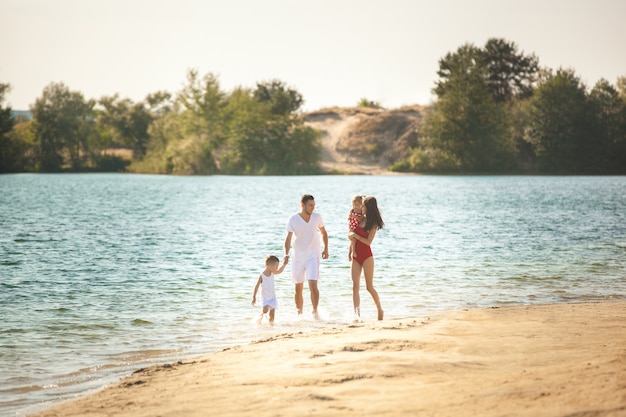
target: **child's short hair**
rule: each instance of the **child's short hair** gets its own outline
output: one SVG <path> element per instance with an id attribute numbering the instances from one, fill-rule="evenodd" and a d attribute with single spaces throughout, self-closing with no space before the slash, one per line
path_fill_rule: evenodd
<path id="1" fill-rule="evenodd" d="M 362 203 L 365 196 L 360 194 L 356 195 L 355 194 L 352 198 L 352 202 L 360 202 Z"/>
<path id="2" fill-rule="evenodd" d="M 278 263 L 280 262 L 278 258 L 279 257 L 277 257 L 273 255 L 267 255 L 265 261 L 266 266 L 268 266 L 273 263 Z"/>

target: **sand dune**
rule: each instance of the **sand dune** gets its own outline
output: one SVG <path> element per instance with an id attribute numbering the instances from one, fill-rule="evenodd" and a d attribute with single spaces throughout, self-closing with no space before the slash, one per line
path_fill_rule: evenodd
<path id="1" fill-rule="evenodd" d="M 118 383 L 91 395 L 61 404 L 36 416 L 276 416 L 312 415 L 317 416 L 561 416 L 626 416 L 626 302 L 507 307 L 443 313 L 433 317 L 359 324 L 299 334 L 287 334 L 170 365 L 142 369 Z"/>
<path id="2" fill-rule="evenodd" d="M 324 109 L 304 115 L 305 124 L 319 130 L 322 135 L 322 156 L 320 165 L 323 171 L 329 173 L 352 174 L 383 175 L 396 174 L 388 169 L 392 160 L 397 158 L 408 146 L 415 145 L 412 141 L 417 141 L 415 131 L 426 111 L 424 106 L 410 106 L 402 108 L 389 110 L 376 109 L 364 107 L 352 108 L 338 108 Z M 367 150 L 371 148 L 377 151 Z"/>

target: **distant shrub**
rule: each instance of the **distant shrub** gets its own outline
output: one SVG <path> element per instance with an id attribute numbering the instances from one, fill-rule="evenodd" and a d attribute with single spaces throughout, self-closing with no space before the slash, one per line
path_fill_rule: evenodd
<path id="1" fill-rule="evenodd" d="M 366 98 L 361 98 L 357 105 L 357 107 L 362 107 L 378 109 L 383 109 L 383 107 L 379 102 L 375 101 L 371 101 Z"/>

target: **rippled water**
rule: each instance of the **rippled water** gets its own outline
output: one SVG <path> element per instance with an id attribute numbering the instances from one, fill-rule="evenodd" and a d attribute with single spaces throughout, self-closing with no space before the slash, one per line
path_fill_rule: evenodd
<path id="1" fill-rule="evenodd" d="M 0 175 L 0 415 L 20 415 L 104 385 L 146 364 L 167 362 L 212 351 L 276 333 L 345 324 L 351 321 L 351 285 L 347 260 L 346 217 L 353 193 L 377 195 L 386 224 L 372 245 L 376 260 L 375 282 L 388 318 L 427 315 L 436 310 L 498 305 L 626 299 L 626 177 L 449 177 L 427 176 L 186 177 L 100 174 L 64 175 L 23 175 Z M 330 259 L 322 262 L 321 302 L 322 322 L 295 320 L 290 269 L 276 278 L 279 303 L 276 327 L 258 326 L 254 321 L 260 309 L 250 306 L 252 292 L 266 253 L 281 254 L 287 218 L 299 210 L 299 195 L 312 192 L 330 235 Z M 362 290 L 362 310 L 365 320 L 374 320 L 377 314 L 369 296 Z M 305 309 L 311 306 L 305 289 Z"/>

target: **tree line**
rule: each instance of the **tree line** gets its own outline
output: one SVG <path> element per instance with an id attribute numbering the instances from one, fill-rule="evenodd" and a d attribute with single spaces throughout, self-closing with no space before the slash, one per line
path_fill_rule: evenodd
<path id="1" fill-rule="evenodd" d="M 190 69 L 182 89 L 174 95 L 165 91 L 155 92 L 139 103 L 114 95 L 97 100 L 90 99 L 60 83 L 50 83 L 31 107 L 32 120 L 11 117 L 11 108 L 1 106 L 10 86 L 0 83 L 0 172 L 54 172 L 117 171 L 171 174 L 318 174 L 321 155 L 320 132 L 304 125 L 300 110 L 304 100 L 300 93 L 279 80 L 257 83 L 255 89 L 238 87 L 229 92 L 223 91 L 216 76 L 210 73 L 203 76 Z M 481 48 L 466 43 L 441 59 L 433 92 L 437 98 L 418 130 L 417 144 L 391 164 L 390 170 L 407 172 L 448 173 L 535 173 L 626 174 L 626 77 L 620 77 L 615 85 L 601 79 L 589 90 L 572 69 L 544 69 L 535 55 L 519 52 L 516 43 L 493 37 Z M 359 105 L 374 103 L 362 98 Z"/>
<path id="2" fill-rule="evenodd" d="M 11 108 L 2 108 L 0 112 L 0 166 L 2 172 L 67 172 L 118 171 L 169 174 L 319 174 L 318 165 L 321 153 L 320 133 L 306 126 L 297 113 L 303 103 L 302 95 L 279 80 L 257 83 L 255 89 L 239 87 L 228 93 L 223 91 L 216 76 L 211 73 L 201 77 L 196 70 L 190 70 L 182 90 L 174 96 L 164 90 L 148 95 L 143 102 L 135 102 L 115 95 L 98 100 L 86 99 L 80 92 L 72 91 L 62 83 L 50 83 L 31 107 L 32 121 L 10 117 Z M 0 84 L 0 104 L 9 88 L 6 84 Z"/>
<path id="3" fill-rule="evenodd" d="M 619 77 L 616 87 L 602 78 L 590 91 L 572 69 L 541 68 L 536 55 L 519 52 L 516 44 L 502 39 L 493 38 L 488 40 L 482 49 L 467 43 L 439 60 L 438 80 L 433 90 L 438 99 L 420 128 L 418 145 L 412 148 L 406 156 L 392 165 L 392 170 L 423 172 L 482 172 L 491 173 L 508 172 L 535 173 L 626 174 L 626 77 Z"/>

